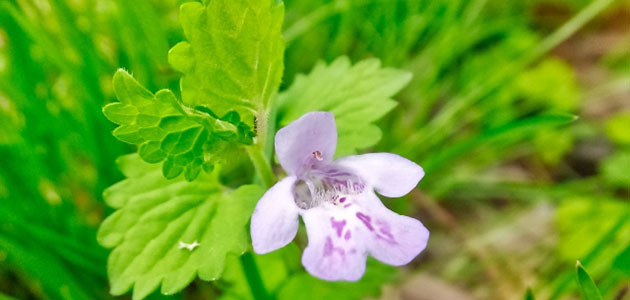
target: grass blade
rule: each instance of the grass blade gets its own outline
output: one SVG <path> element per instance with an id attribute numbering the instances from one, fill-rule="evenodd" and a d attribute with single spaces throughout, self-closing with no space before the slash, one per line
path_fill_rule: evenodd
<path id="1" fill-rule="evenodd" d="M 577 119 L 576 116 L 569 114 L 561 114 L 555 113 L 553 114 L 543 114 L 523 119 L 513 121 L 497 128 L 486 131 L 456 144 L 423 163 L 425 170 L 429 172 L 438 168 L 473 150 L 477 147 L 486 144 L 503 137 L 523 134 L 529 131 L 558 126 L 569 123 Z"/>
<path id="2" fill-rule="evenodd" d="M 603 300 L 598 288 L 590 276 L 587 272 L 578 260 L 576 265 L 577 277 L 584 300 Z"/>

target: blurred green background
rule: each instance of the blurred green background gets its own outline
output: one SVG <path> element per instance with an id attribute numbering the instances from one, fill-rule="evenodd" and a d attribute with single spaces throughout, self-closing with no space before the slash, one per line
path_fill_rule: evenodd
<path id="1" fill-rule="evenodd" d="M 354 62 L 371 57 L 379 58 L 385 66 L 408 70 L 415 76 L 398 98 L 400 105 L 379 122 L 384 136 L 373 150 L 399 153 L 421 164 L 428 175 L 408 197 L 387 202 L 394 210 L 419 218 L 433 232 L 427 250 L 410 265 L 395 271 L 371 264 L 365 279 L 357 284 L 313 283 L 296 298 L 469 299 L 522 299 L 529 287 L 537 299 L 579 299 L 573 267 L 579 259 L 598 284 L 605 299 L 630 299 L 630 92 L 630 1 L 542 0 L 511 1 L 495 0 L 287 0 L 284 29 L 287 46 L 282 90 L 287 88 L 299 73 L 308 73 L 318 60 L 329 62 L 345 54 Z M 113 125 L 102 116 L 101 106 L 115 100 L 110 82 L 114 71 L 121 66 L 152 91 L 167 87 L 177 92 L 179 76 L 167 63 L 168 49 L 184 38 L 177 16 L 180 0 L 3 0 L 0 4 L 0 299 L 109 299 L 106 266 L 108 251 L 96 244 L 96 228 L 111 211 L 102 203 L 102 190 L 123 178 L 113 160 L 135 149 L 112 138 Z M 220 297 L 222 284 L 196 281 L 181 294 L 165 298 L 210 299 Z M 291 284 L 286 284 L 285 294 L 291 295 Z M 335 294 L 343 288 L 348 295 Z M 571 114 L 580 118 L 570 123 Z"/>

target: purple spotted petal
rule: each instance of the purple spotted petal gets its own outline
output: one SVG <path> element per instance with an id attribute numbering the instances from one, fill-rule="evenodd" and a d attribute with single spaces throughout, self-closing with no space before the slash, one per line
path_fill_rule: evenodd
<path id="1" fill-rule="evenodd" d="M 360 231 L 356 231 L 356 221 L 353 225 L 342 211 L 330 211 L 329 208 L 318 207 L 301 212 L 306 227 L 308 238 L 308 245 L 304 251 L 302 258 L 302 263 L 307 271 L 314 276 L 329 281 L 339 280 L 348 281 L 356 281 L 360 279 L 365 271 L 367 252 L 363 243 L 364 239 Z"/>
<path id="2" fill-rule="evenodd" d="M 361 199 L 362 207 L 362 211 L 357 213 L 358 218 L 363 222 L 369 232 L 369 237 L 365 243 L 371 256 L 387 264 L 398 266 L 405 265 L 415 258 L 418 254 L 426 248 L 429 236 L 429 231 L 425 228 L 421 222 L 415 219 L 395 213 L 385 207 L 375 194 L 368 193 Z"/>
<path id="3" fill-rule="evenodd" d="M 400 197 L 405 195 L 411 191 L 418 183 L 424 175 L 423 169 L 415 163 L 407 159 L 397 155 L 389 153 L 370 153 L 366 154 L 346 157 L 336 160 L 335 164 L 343 166 L 355 172 L 372 186 L 381 194 L 387 197 Z"/>
<path id="4" fill-rule="evenodd" d="M 289 176 L 276 184 L 264 194 L 257 204 L 251 220 L 251 233 L 253 248 L 256 253 L 263 254 L 283 247 L 293 240 L 298 230 L 298 209 L 295 203 L 292 190 L 297 180 L 295 176 Z"/>
<path id="5" fill-rule="evenodd" d="M 305 170 L 316 164 L 325 164 L 331 162 L 336 148 L 337 140 L 337 132 L 333 114 L 326 112 L 310 112 L 278 131 L 275 137 L 275 150 L 281 165 L 290 174 L 300 176 Z"/>

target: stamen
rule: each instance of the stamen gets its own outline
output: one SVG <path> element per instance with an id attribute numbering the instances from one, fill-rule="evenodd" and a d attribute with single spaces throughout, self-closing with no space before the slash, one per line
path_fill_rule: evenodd
<path id="1" fill-rule="evenodd" d="M 323 159 L 322 153 L 319 151 L 315 151 L 311 154 L 313 154 L 314 158 L 318 160 L 318 161 L 322 161 Z"/>

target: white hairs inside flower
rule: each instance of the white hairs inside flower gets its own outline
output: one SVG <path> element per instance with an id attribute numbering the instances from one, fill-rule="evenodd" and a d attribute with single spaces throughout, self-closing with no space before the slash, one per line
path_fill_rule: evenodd
<path id="1" fill-rule="evenodd" d="M 309 209 L 327 203 L 335 204 L 339 202 L 335 201 L 343 196 L 360 194 L 364 191 L 365 187 L 363 180 L 349 171 L 333 166 L 329 166 L 321 169 L 313 169 L 306 172 L 294 187 L 293 192 L 296 205 L 302 209 Z"/>

